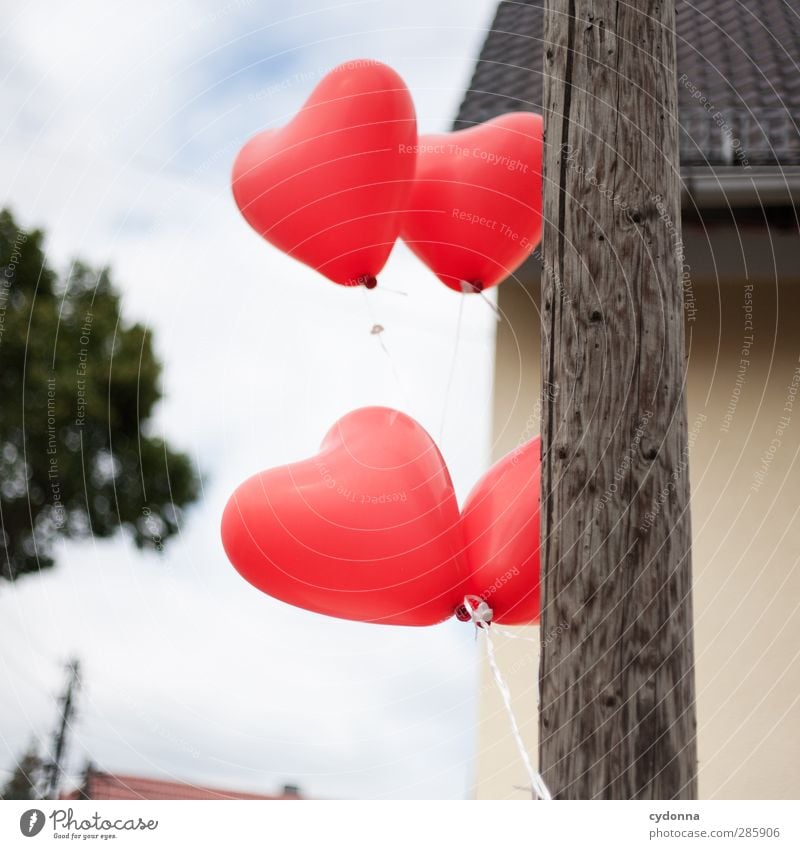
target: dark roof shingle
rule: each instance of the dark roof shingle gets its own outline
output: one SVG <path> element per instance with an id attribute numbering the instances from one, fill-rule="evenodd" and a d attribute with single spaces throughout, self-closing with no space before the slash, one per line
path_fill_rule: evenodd
<path id="1" fill-rule="evenodd" d="M 800 165 L 800 0 L 760 0 L 755 5 L 733 0 L 677 0 L 677 38 L 680 112 L 682 165 Z M 462 129 L 508 111 L 523 110 L 542 111 L 543 11 L 542 0 L 502 0 L 498 9 L 454 125 Z M 699 105 L 695 91 L 707 98 L 707 106 Z"/>

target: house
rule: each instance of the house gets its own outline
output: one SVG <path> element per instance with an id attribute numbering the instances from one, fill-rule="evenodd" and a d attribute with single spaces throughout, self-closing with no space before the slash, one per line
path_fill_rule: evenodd
<path id="1" fill-rule="evenodd" d="M 678 78 L 683 189 L 684 296 L 688 370 L 688 420 L 690 433 L 700 797 L 705 798 L 800 798 L 800 472 L 800 335 L 795 324 L 800 313 L 800 246 L 797 204 L 800 199 L 800 1 L 764 0 L 754 5 L 731 0 L 677 0 Z M 492 450 L 496 460 L 539 431 L 539 296 L 541 264 L 535 256 L 497 290 L 503 319 L 497 330 Z M 501 1 L 455 123 L 460 130 L 512 109 L 542 111 L 543 0 Z M 501 700 L 485 671 L 480 693 L 475 793 L 480 798 L 526 798 L 525 779 Z M 530 643 L 498 640 L 500 665 L 506 671 L 528 749 L 537 750 L 537 653 Z"/>
<path id="2" fill-rule="evenodd" d="M 102 772 L 90 767 L 86 771 L 81 786 L 70 793 L 62 795 L 61 799 L 70 800 L 88 799 L 95 800 L 298 800 L 302 798 L 298 787 L 291 785 L 285 785 L 280 795 L 263 795 L 209 787 L 175 781 Z"/>

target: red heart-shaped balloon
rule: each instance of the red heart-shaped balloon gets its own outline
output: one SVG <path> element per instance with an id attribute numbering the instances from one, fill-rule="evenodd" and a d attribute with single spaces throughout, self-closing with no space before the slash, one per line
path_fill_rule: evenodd
<path id="1" fill-rule="evenodd" d="M 416 179 L 400 234 L 410 247 L 446 285 L 458 291 L 479 291 L 495 285 L 514 272 L 539 243 L 542 225 L 542 117 L 533 113 L 517 112 L 503 115 L 478 126 L 446 134 L 421 136 L 418 145 Z"/>
<path id="2" fill-rule="evenodd" d="M 330 429 L 316 457 L 260 473 L 243 483 L 230 498 L 222 517 L 222 540 L 229 559 L 246 580 L 269 595 L 305 609 L 346 619 L 401 625 L 433 625 L 451 616 L 464 597 L 461 527 L 456 499 L 446 465 L 428 433 L 410 417 L 386 408 L 372 407 L 352 411 Z"/>
<path id="3" fill-rule="evenodd" d="M 399 234 L 401 216 L 412 187 L 415 166 L 416 122 L 412 99 L 403 81 L 391 68 L 372 60 L 357 60 L 340 65 L 324 77 L 293 120 L 281 129 L 262 132 L 246 143 L 234 162 L 232 179 L 233 193 L 238 207 L 251 226 L 269 242 L 339 284 L 373 286 Z"/>
<path id="4" fill-rule="evenodd" d="M 540 515 L 541 440 L 537 436 L 497 462 L 479 481 L 470 493 L 462 511 L 462 522 L 466 547 L 467 592 L 486 601 L 493 611 L 493 621 L 509 625 L 537 624 L 540 616 Z"/>

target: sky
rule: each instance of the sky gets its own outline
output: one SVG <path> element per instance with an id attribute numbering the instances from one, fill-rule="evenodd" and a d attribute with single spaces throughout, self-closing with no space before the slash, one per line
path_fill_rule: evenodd
<path id="1" fill-rule="evenodd" d="M 85 675 L 69 749 L 69 770 L 75 775 L 89 759 L 100 769 L 268 793 L 293 782 L 307 795 L 328 798 L 462 798 L 472 782 L 477 656 L 472 629 L 456 620 L 429 629 L 397 628 L 338 621 L 283 605 L 247 585 L 226 561 L 219 537 L 219 515 L 233 488 L 257 471 L 313 455 L 329 426 L 347 411 L 373 403 L 396 407 L 416 418 L 437 439 L 461 500 L 488 465 L 495 317 L 481 298 L 466 298 L 459 327 L 460 296 L 445 288 L 400 244 L 373 292 L 343 290 L 265 244 L 243 222 L 230 198 L 229 175 L 234 154 L 253 132 L 288 121 L 327 70 L 351 58 L 376 58 L 396 68 L 412 90 L 421 133 L 446 131 L 453 119 L 495 8 L 495 0 L 401 0 L 257 2 L 253 0 L 56 4 L 35 0 L 7 9 L 0 24 L 0 205 L 10 207 L 24 227 L 47 230 L 49 262 L 64 270 L 75 256 L 110 267 L 123 296 L 123 315 L 148 324 L 164 367 L 164 393 L 153 428 L 191 455 L 203 479 L 203 495 L 163 557 L 138 553 L 122 539 L 63 545 L 55 569 L 0 588 L 0 783 L 29 743 L 52 733 L 66 658 L 80 657 Z M 380 339 L 369 332 L 376 322 L 386 328 Z"/>

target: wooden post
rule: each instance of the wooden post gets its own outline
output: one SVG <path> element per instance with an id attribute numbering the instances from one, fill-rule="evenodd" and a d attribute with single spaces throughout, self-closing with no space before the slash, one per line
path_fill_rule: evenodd
<path id="1" fill-rule="evenodd" d="M 545 131 L 542 338 L 543 403 L 542 536 L 542 652 L 540 678 L 540 769 L 553 794 L 560 798 L 685 799 L 697 796 L 687 428 L 686 413 L 674 1 L 548 0 L 545 15 Z"/>

